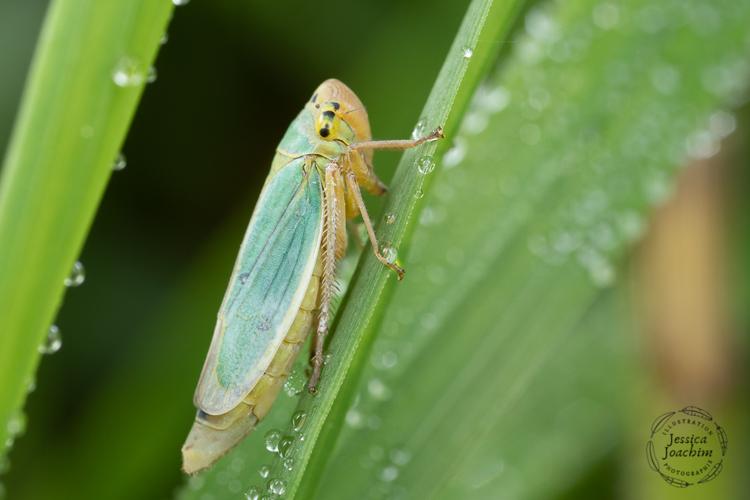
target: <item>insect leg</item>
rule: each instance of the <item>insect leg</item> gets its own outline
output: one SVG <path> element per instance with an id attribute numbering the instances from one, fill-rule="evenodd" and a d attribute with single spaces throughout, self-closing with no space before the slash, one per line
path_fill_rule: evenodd
<path id="1" fill-rule="evenodd" d="M 340 190 L 341 177 L 338 165 L 334 163 L 330 163 L 325 167 L 324 186 L 323 235 L 322 239 L 323 265 L 321 280 L 320 301 L 318 323 L 314 340 L 314 354 L 312 358 L 312 372 L 308 384 L 309 392 L 315 392 L 323 364 L 323 350 L 326 336 L 328 332 L 331 300 L 335 291 L 335 272 L 337 237 L 338 228 L 346 221 L 340 220 L 341 208 L 339 204 L 344 202 L 337 194 Z"/>
<path id="2" fill-rule="evenodd" d="M 355 143 L 349 147 L 353 150 L 375 150 L 379 149 L 402 150 L 413 148 L 423 143 L 437 140 L 444 137 L 442 127 L 439 127 L 430 134 L 421 138 L 406 140 L 378 140 L 366 141 Z"/>
<path id="3" fill-rule="evenodd" d="M 405 273 L 405 270 L 396 264 L 387 260 L 380 252 L 379 245 L 368 213 L 358 185 L 354 173 L 350 172 L 346 174 L 346 182 L 348 190 L 352 193 L 355 199 L 367 231 L 375 255 L 379 261 L 397 273 L 398 279 L 402 280 Z"/>

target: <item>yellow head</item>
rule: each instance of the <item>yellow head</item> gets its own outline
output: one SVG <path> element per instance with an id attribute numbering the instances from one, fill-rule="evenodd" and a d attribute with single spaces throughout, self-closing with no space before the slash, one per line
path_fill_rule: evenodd
<path id="1" fill-rule="evenodd" d="M 321 139 L 329 141 L 338 141 L 348 144 L 356 142 L 367 141 L 371 139 L 371 133 L 366 109 L 354 92 L 341 82 L 335 79 L 328 79 L 321 84 L 313 94 L 309 104 L 312 108 L 315 118 L 315 128 L 318 135 Z"/>

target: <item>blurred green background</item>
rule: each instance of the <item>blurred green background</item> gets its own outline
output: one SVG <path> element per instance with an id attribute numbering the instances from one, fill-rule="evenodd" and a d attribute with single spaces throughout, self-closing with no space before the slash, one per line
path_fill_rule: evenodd
<path id="1" fill-rule="evenodd" d="M 176 11 L 156 64 L 158 79 L 147 87 L 123 149 L 128 166 L 113 176 L 80 259 L 87 270 L 84 286 L 68 290 L 56 322 L 63 335 L 62 351 L 42 359 L 35 390 L 26 403 L 27 430 L 14 446 L 3 482 L 8 498 L 166 498 L 182 485 L 179 450 L 193 417 L 192 394 L 234 256 L 279 138 L 315 86 L 326 78 L 337 77 L 349 84 L 367 105 L 376 137 L 408 137 L 469 2 L 465 0 L 399 2 L 395 0 L 328 1 L 324 11 L 313 2 L 194 1 Z M 745 371 L 750 242 L 747 230 L 747 110 L 740 111 L 736 130 L 719 156 L 682 173 L 676 199 L 661 211 L 645 240 L 627 257 L 619 284 L 584 322 L 589 333 L 574 350 L 618 336 L 603 348 L 612 355 L 578 368 L 550 364 L 541 368 L 540 379 L 555 377 L 602 391 L 608 386 L 595 386 L 603 370 L 626 381 L 636 394 L 606 410 L 620 415 L 620 430 L 597 450 L 576 475 L 555 483 L 557 490 L 515 488 L 521 498 L 661 498 L 661 490 L 643 485 L 657 477 L 646 469 L 641 443 L 651 419 L 680 397 L 686 385 L 713 396 L 716 410 L 731 420 L 727 428 L 746 430 L 730 435 L 732 481 L 748 486 L 737 470 L 747 464 Z M 0 152 L 5 150 L 47 1 L 5 0 L 0 6 Z M 674 353 L 674 323 L 680 331 L 695 330 L 693 350 Z M 381 179 L 390 180 L 398 155 L 378 154 L 377 167 Z M 674 314 L 673 302 L 693 304 L 695 315 Z M 528 389 L 554 399 L 554 387 L 529 385 Z M 678 298 L 683 288 L 704 290 L 691 300 Z M 367 199 L 372 212 L 379 213 L 381 200 Z M 698 248 L 693 260 L 685 257 L 687 248 Z M 543 446 L 526 434 L 527 447 Z M 625 319 L 618 326 L 608 323 L 614 315 Z M 522 468 L 527 456 L 506 467 Z M 583 451 L 571 447 L 571 462 Z M 617 399 L 602 393 L 600 403 Z M 525 481 L 545 481 L 543 474 Z M 687 497 L 677 489 L 672 498 Z"/>

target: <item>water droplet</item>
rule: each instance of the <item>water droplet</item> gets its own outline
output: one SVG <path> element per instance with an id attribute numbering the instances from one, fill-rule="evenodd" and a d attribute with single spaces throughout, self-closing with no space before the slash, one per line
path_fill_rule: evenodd
<path id="1" fill-rule="evenodd" d="M 709 128 L 714 135 L 720 138 L 728 137 L 736 128 L 736 119 L 732 114 L 725 111 L 717 111 L 710 116 L 709 121 Z"/>
<path id="2" fill-rule="evenodd" d="M 390 225 L 394 223 L 396 219 L 396 215 L 393 213 L 387 213 L 385 217 L 385 223 Z"/>
<path id="3" fill-rule="evenodd" d="M 282 462 L 283 465 L 285 469 L 289 471 L 293 470 L 294 464 L 294 460 L 290 457 L 286 457 Z"/>
<path id="4" fill-rule="evenodd" d="M 391 482 L 395 480 L 399 475 L 399 471 L 397 467 L 391 465 L 382 469 L 380 477 L 383 481 L 387 482 Z"/>
<path id="5" fill-rule="evenodd" d="M 94 128 L 90 125 L 83 125 L 81 128 L 80 133 L 81 137 L 85 139 L 88 139 L 94 136 Z"/>
<path id="6" fill-rule="evenodd" d="M 274 453 L 278 452 L 279 446 L 279 442 L 281 438 L 281 434 L 278 430 L 272 429 L 266 433 L 265 438 L 265 446 L 268 451 Z"/>
<path id="7" fill-rule="evenodd" d="M 162 36 L 160 40 L 160 45 L 165 45 L 168 41 L 168 34 L 165 32 Z"/>
<path id="8" fill-rule="evenodd" d="M 462 123 L 461 130 L 467 134 L 475 135 L 484 131 L 489 123 L 489 117 L 481 110 L 467 112 Z"/>
<path id="9" fill-rule="evenodd" d="M 428 226 L 435 225 L 440 223 L 444 220 L 446 216 L 445 209 L 441 207 L 434 206 L 428 206 L 423 209 L 420 215 L 419 220 L 420 224 L 424 226 Z"/>
<path id="10" fill-rule="evenodd" d="M 426 124 L 426 119 L 421 117 L 417 123 L 416 123 L 411 135 L 412 139 L 415 140 L 425 136 Z"/>
<path id="11" fill-rule="evenodd" d="M 291 436 L 285 436 L 279 441 L 278 446 L 278 452 L 281 457 L 284 458 L 288 457 L 293 447 L 295 439 Z"/>
<path id="12" fill-rule="evenodd" d="M 640 238 L 644 231 L 644 224 L 641 216 L 636 211 L 629 211 L 619 215 L 617 219 L 618 226 L 621 233 L 627 241 L 631 242 Z"/>
<path id="13" fill-rule="evenodd" d="M 564 255 L 568 254 L 575 250 L 580 244 L 578 236 L 574 233 L 566 231 L 561 231 L 552 238 L 552 248 L 557 252 Z"/>
<path id="14" fill-rule="evenodd" d="M 454 142 L 453 146 L 444 154 L 443 159 L 443 165 L 447 168 L 451 168 L 458 165 L 464 159 L 466 155 L 466 151 L 465 140 L 459 137 Z"/>
<path id="15" fill-rule="evenodd" d="M 286 485 L 283 480 L 276 478 L 278 479 L 273 479 L 268 482 L 268 490 L 272 493 L 279 496 L 284 495 L 286 491 Z"/>
<path id="16" fill-rule="evenodd" d="M 398 354 L 393 351 L 387 351 L 382 353 L 379 359 L 379 366 L 384 369 L 388 370 L 393 368 L 397 365 L 398 361 Z"/>
<path id="17" fill-rule="evenodd" d="M 157 71 L 155 67 L 154 66 L 150 66 L 147 73 L 146 82 L 148 83 L 152 83 L 156 81 L 157 77 Z"/>
<path id="18" fill-rule="evenodd" d="M 48 331 L 47 337 L 43 343 L 39 346 L 38 351 L 43 354 L 53 354 L 59 351 L 62 345 L 62 341 L 60 332 L 59 328 L 55 325 L 51 325 Z"/>
<path id="19" fill-rule="evenodd" d="M 258 471 L 261 478 L 265 479 L 269 477 L 270 471 L 270 467 L 267 465 L 262 465 Z"/>
<path id="20" fill-rule="evenodd" d="M 64 281 L 64 285 L 67 287 L 76 287 L 81 285 L 85 280 L 85 270 L 83 265 L 80 261 L 76 261 L 73 266 L 70 274 Z"/>
<path id="21" fill-rule="evenodd" d="M 592 13 L 592 17 L 594 25 L 603 30 L 609 30 L 615 28 L 619 22 L 619 7 L 611 3 L 601 3 L 596 5 Z"/>
<path id="22" fill-rule="evenodd" d="M 291 421 L 293 430 L 296 432 L 300 431 L 304 425 L 307 415 L 305 411 L 298 411 L 293 414 Z"/>
<path id="23" fill-rule="evenodd" d="M 465 47 L 462 52 L 463 58 L 466 59 L 470 59 L 473 55 L 473 49 L 469 47 Z"/>
<path id="24" fill-rule="evenodd" d="M 524 22 L 526 32 L 533 40 L 548 42 L 556 40 L 559 36 L 559 29 L 554 19 L 545 11 L 538 7 L 531 10 L 526 16 Z"/>
<path id="25" fill-rule="evenodd" d="M 145 82 L 146 77 L 143 65 L 134 59 L 126 56 L 120 59 L 116 66 L 112 74 L 112 78 L 115 84 L 120 87 L 133 87 L 141 85 Z"/>
<path id="26" fill-rule="evenodd" d="M 345 419 L 346 424 L 355 429 L 363 428 L 364 424 L 364 419 L 362 413 L 358 410 L 354 408 L 350 408 L 347 412 Z"/>
<path id="27" fill-rule="evenodd" d="M 611 285 L 615 279 L 615 271 L 611 264 L 606 257 L 597 251 L 590 248 L 584 248 L 579 252 L 578 259 L 582 266 L 587 270 L 592 281 L 597 287 L 605 287 Z"/>
<path id="28" fill-rule="evenodd" d="M 476 96 L 477 103 L 482 109 L 491 113 L 497 113 L 505 109 L 510 104 L 510 92 L 505 87 L 497 86 L 491 89 L 487 89 L 481 86 Z"/>
<path id="29" fill-rule="evenodd" d="M 690 135 L 686 140 L 686 148 L 689 156 L 696 159 L 706 159 L 711 157 L 718 153 L 720 148 L 719 140 L 708 130 L 701 130 Z"/>
<path id="30" fill-rule="evenodd" d="M 26 428 L 26 418 L 24 413 L 20 412 L 16 414 L 8 421 L 6 429 L 7 429 L 7 433 L 10 437 L 15 438 L 23 434 Z"/>
<path id="31" fill-rule="evenodd" d="M 434 170 L 435 166 L 435 162 L 432 156 L 426 155 L 419 158 L 416 163 L 419 174 L 425 175 L 430 173 Z"/>
<path id="32" fill-rule="evenodd" d="M 284 388 L 285 392 L 289 397 L 293 397 L 297 396 L 303 392 L 306 382 L 306 380 L 302 372 L 296 365 L 287 379 L 284 384 Z"/>
<path id="33" fill-rule="evenodd" d="M 382 249 L 382 255 L 388 263 L 393 263 L 396 261 L 397 257 L 397 250 L 391 246 L 384 246 Z"/>
<path id="34" fill-rule="evenodd" d="M 389 398 L 391 393 L 390 389 L 383 383 L 383 381 L 377 378 L 372 378 L 368 383 L 368 391 L 371 396 L 375 399 L 380 400 L 385 400 Z"/>
<path id="35" fill-rule="evenodd" d="M 245 499 L 248 500 L 259 500 L 261 494 L 259 489 L 255 486 L 251 486 L 247 491 L 245 494 Z"/>
<path id="36" fill-rule="evenodd" d="M 411 453 L 406 450 L 396 448 L 391 451 L 389 455 L 391 460 L 394 464 L 402 466 L 408 463 L 411 459 Z"/>
<path id="37" fill-rule="evenodd" d="M 173 5 L 178 6 L 183 6 L 189 3 L 190 0 L 172 0 Z"/>
<path id="38" fill-rule="evenodd" d="M 422 188 L 419 188 L 415 191 L 414 196 L 416 199 L 420 199 L 424 196 L 424 192 Z"/>
<path id="39" fill-rule="evenodd" d="M 112 169 L 114 171 L 119 171 L 124 169 L 127 165 L 126 157 L 123 153 L 119 153 L 113 164 Z"/>

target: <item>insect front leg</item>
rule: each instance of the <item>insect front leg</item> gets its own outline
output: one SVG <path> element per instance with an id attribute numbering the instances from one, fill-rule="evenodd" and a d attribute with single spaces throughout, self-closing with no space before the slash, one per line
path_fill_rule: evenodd
<path id="1" fill-rule="evenodd" d="M 364 141 L 352 144 L 349 148 L 355 151 L 376 150 L 380 149 L 391 150 L 403 150 L 412 148 L 424 143 L 434 141 L 444 137 L 443 131 L 442 127 L 438 127 L 429 135 L 415 139 L 405 140 L 378 140 Z"/>
<path id="2" fill-rule="evenodd" d="M 310 392 L 315 392 L 322 368 L 323 362 L 323 351 L 330 320 L 330 307 L 331 301 L 336 291 L 335 272 L 336 262 L 343 254 L 346 245 L 344 183 L 339 166 L 335 163 L 330 163 L 325 167 L 323 191 L 324 196 L 323 213 L 322 255 L 323 268 L 322 270 L 318 321 L 314 341 L 314 353 L 312 357 L 312 372 L 307 386 Z"/>
<path id="3" fill-rule="evenodd" d="M 381 263 L 396 272 L 399 280 L 403 279 L 405 270 L 396 264 L 387 260 L 381 253 L 371 220 L 368 213 L 357 182 L 356 176 L 352 171 L 346 174 L 346 182 L 348 191 L 352 194 L 358 207 L 364 223 L 375 255 Z"/>

